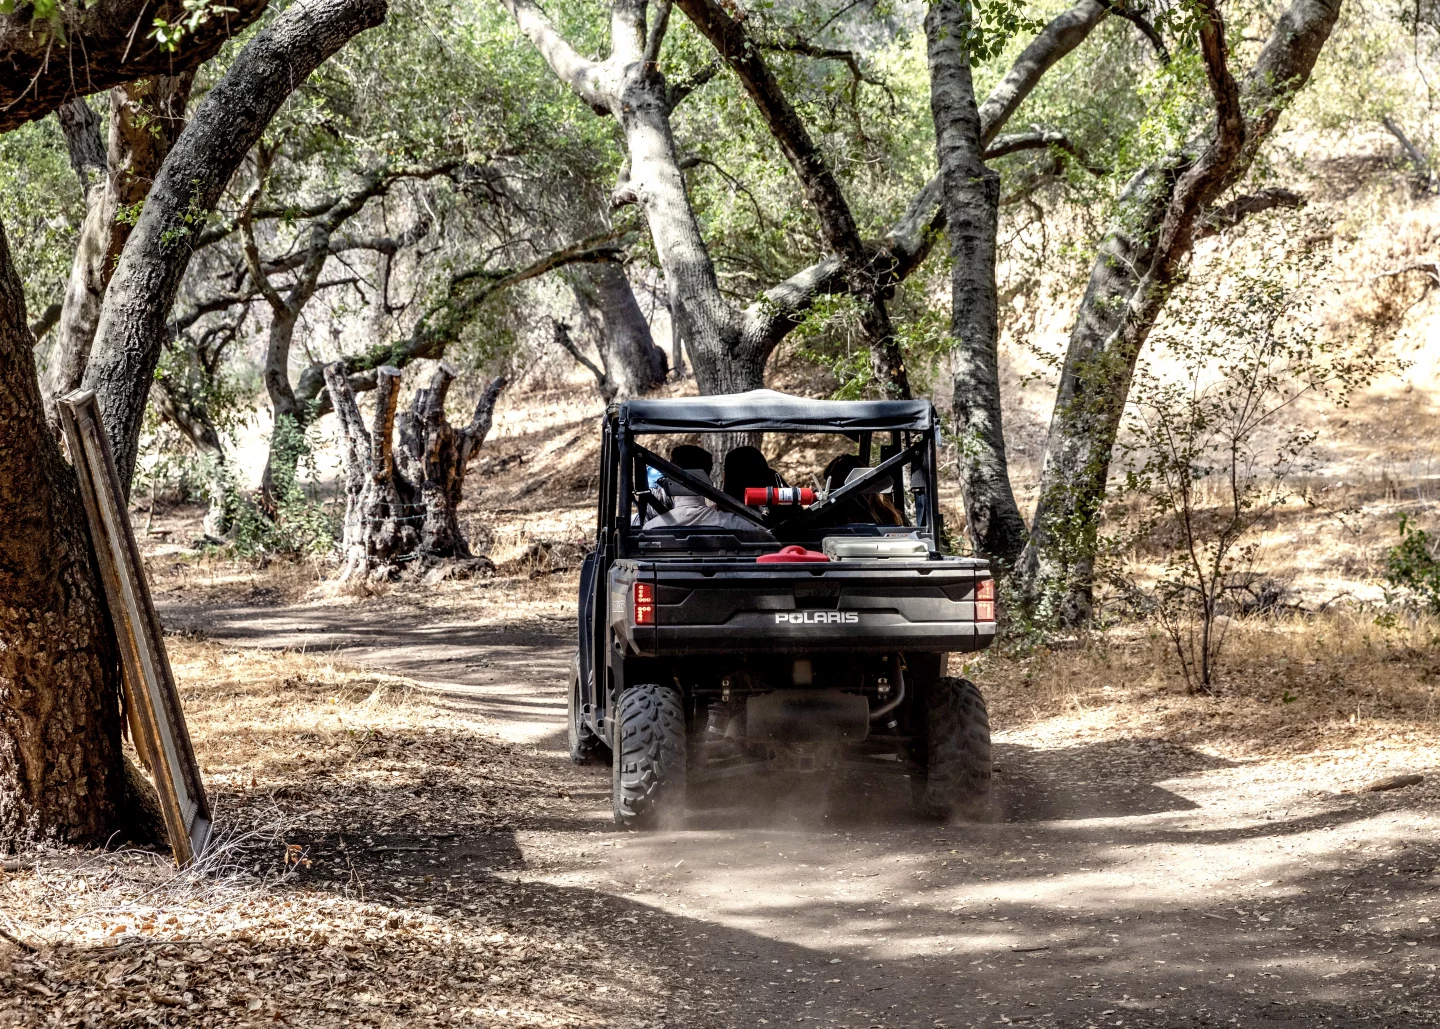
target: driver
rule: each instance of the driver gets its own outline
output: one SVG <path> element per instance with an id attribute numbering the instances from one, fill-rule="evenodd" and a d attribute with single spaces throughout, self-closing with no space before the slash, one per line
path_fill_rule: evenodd
<path id="1" fill-rule="evenodd" d="M 643 529 L 695 526 L 751 530 L 760 528 L 756 524 L 736 514 L 719 509 L 684 483 L 668 478 L 661 478 L 661 484 L 673 501 L 671 510 L 658 513 L 645 521 Z M 671 462 L 707 483 L 711 481 L 710 472 L 713 467 L 713 458 L 709 452 L 699 446 L 683 445 L 675 448 L 670 455 Z"/>

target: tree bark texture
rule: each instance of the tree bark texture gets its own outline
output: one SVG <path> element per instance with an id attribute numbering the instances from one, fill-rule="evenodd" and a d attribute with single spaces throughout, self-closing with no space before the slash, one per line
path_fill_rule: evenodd
<path id="1" fill-rule="evenodd" d="M 60 431 L 56 399 L 80 386 L 96 332 L 106 289 L 142 204 L 171 145 L 182 129 L 193 71 L 174 76 L 162 76 L 117 86 L 110 91 L 109 147 L 101 147 L 95 182 L 84 182 L 87 212 L 80 231 L 60 317 L 58 336 L 46 372 L 44 394 L 51 431 Z M 98 117 L 91 123 L 65 118 L 65 112 L 86 103 L 78 99 L 58 109 L 68 142 L 74 134 L 84 138 L 87 151 L 100 142 Z"/>
<path id="2" fill-rule="evenodd" d="M 401 374 L 399 370 L 388 365 L 377 370 L 376 414 L 368 430 L 341 366 L 335 362 L 325 368 L 326 381 L 335 405 L 345 479 L 346 509 L 342 541 L 344 559 L 340 582 L 356 579 L 385 580 L 398 574 L 401 561 L 412 555 L 419 540 L 420 507 L 417 487 L 398 473 L 394 459 L 393 438 Z"/>
<path id="3" fill-rule="evenodd" d="M 623 265 L 618 262 L 600 262 L 576 267 L 570 273 L 571 285 L 585 324 L 597 340 L 604 370 L 601 388 L 606 400 L 631 398 L 653 390 L 663 384 L 668 370 L 668 358 L 654 342 L 650 327 L 641 310 Z"/>
<path id="4" fill-rule="evenodd" d="M 46 426 L 21 287 L 0 225 L 0 505 L 6 513 L 6 531 L 0 534 L 0 765 L 0 850 L 48 842 L 90 844 L 103 842 L 118 824 L 125 782 L 120 748 L 119 663 L 92 556 L 78 484 Z"/>
<path id="5" fill-rule="evenodd" d="M 56 6 L 63 33 L 55 33 L 46 22 L 35 21 L 31 4 L 16 4 L 17 12 L 0 18 L 0 133 L 43 116 L 68 101 L 119 85 L 189 72 L 216 54 L 227 39 L 243 30 L 264 12 L 267 0 L 227 0 L 228 13 L 215 16 L 182 37 L 175 52 L 162 51 L 148 32 L 155 18 L 177 23 L 187 16 L 183 0 L 100 0 L 94 3 L 63 3 Z"/>
<path id="6" fill-rule="evenodd" d="M 298 0 L 243 47 L 224 77 L 211 89 L 165 159 L 107 291 L 84 384 L 96 391 L 122 479 L 127 490 L 133 471 L 144 408 L 165 335 L 166 322 L 196 240 L 229 179 L 287 97 L 320 64 L 358 33 L 384 21 L 386 0 Z"/>
<path id="7" fill-rule="evenodd" d="M 415 559 L 423 569 L 445 560 L 468 560 L 474 558 L 459 526 L 458 513 L 468 466 L 491 429 L 496 402 L 507 381 L 503 375 L 493 379 L 480 398 L 469 424 L 459 430 L 450 424 L 444 412 L 446 396 L 456 374 L 452 366 L 442 363 L 435 371 L 428 386 L 417 391 L 409 410 L 399 415 L 398 471 L 410 482 L 418 485 L 422 517 Z"/>
<path id="8" fill-rule="evenodd" d="M 967 518 L 967 534 L 975 550 L 1008 568 L 1020 558 L 1027 532 L 1010 484 L 1003 431 L 998 358 L 998 311 L 996 261 L 1000 185 L 998 174 L 986 168 L 981 118 L 974 92 L 968 48 L 964 45 L 973 25 L 969 0 L 934 0 L 925 20 L 931 84 L 931 102 L 952 263 L 952 338 L 954 431 L 958 438 L 961 487 Z"/>
<path id="9" fill-rule="evenodd" d="M 1296 92 L 1305 84 L 1338 18 L 1341 0 L 1295 0 L 1280 19 L 1241 88 L 1226 68 L 1222 21 L 1211 3 L 1201 3 L 1200 43 L 1216 114 L 1200 137 L 1138 173 L 1122 195 L 1116 224 L 1101 243 L 1072 333 L 1048 436 L 1040 493 L 1029 542 L 1019 564 L 1019 583 L 1032 604 L 1043 604 L 1063 623 L 1083 622 L 1090 617 L 1096 541 L 1112 453 L 1136 361 L 1158 317 L 1208 207 L 1246 173 L 1258 149 Z"/>

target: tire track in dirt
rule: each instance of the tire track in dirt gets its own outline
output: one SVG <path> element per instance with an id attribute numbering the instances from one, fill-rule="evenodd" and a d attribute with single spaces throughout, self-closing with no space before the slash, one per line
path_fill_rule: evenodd
<path id="1" fill-rule="evenodd" d="M 936 826 L 912 818 L 904 780 L 841 780 L 827 790 L 801 781 L 750 781 L 696 798 L 685 830 L 644 835 L 608 825 L 608 768 L 572 768 L 564 758 L 564 685 L 574 633 L 566 621 L 473 625 L 360 607 L 161 608 L 166 624 L 236 646 L 300 648 L 413 678 L 499 739 L 532 747 L 535 767 L 572 785 L 545 807 L 549 817 L 515 827 L 515 854 L 498 863 L 441 840 L 425 850 L 428 871 L 481 874 L 514 893 L 517 912 L 553 905 L 587 911 L 663 980 L 657 1027 L 727 1027 L 811 1023 L 828 1026 L 1434 1026 L 1440 911 L 1434 784 L 1389 795 L 1345 796 L 1317 791 L 1265 763 L 1240 765 L 1164 740 L 1107 739 L 1048 750 L 1011 741 L 997 725 L 995 811 L 984 824 Z"/>

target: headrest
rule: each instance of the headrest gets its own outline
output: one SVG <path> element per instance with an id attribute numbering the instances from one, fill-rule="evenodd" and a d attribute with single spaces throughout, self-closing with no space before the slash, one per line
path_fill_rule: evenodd
<path id="1" fill-rule="evenodd" d="M 657 482 L 670 497 L 693 496 L 701 495 L 685 483 L 667 476 L 663 476 Z M 701 469 L 685 469 L 694 477 L 707 483 L 711 482 L 709 474 Z"/>
<path id="2" fill-rule="evenodd" d="M 708 475 L 713 469 L 713 456 L 702 447 L 687 444 L 676 446 L 671 450 L 670 459 L 672 463 L 686 470 L 695 470 L 702 471 Z"/>
<path id="3" fill-rule="evenodd" d="M 875 479 L 859 492 L 867 494 L 889 494 L 893 492 L 893 484 L 890 478 Z M 869 473 L 872 469 L 867 467 L 853 469 L 847 476 L 845 482 L 847 484 L 859 479 Z"/>

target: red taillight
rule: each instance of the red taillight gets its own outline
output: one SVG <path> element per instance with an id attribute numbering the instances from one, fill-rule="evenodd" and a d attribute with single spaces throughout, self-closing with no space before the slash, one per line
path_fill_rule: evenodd
<path id="1" fill-rule="evenodd" d="M 655 611 L 653 587 L 650 583 L 636 582 L 634 586 L 634 625 L 653 625 L 655 620 Z"/>
<path id="2" fill-rule="evenodd" d="M 974 617 L 977 622 L 994 622 L 996 618 L 996 607 L 995 602 L 996 592 L 994 579 L 985 579 L 977 582 L 974 594 Z"/>

